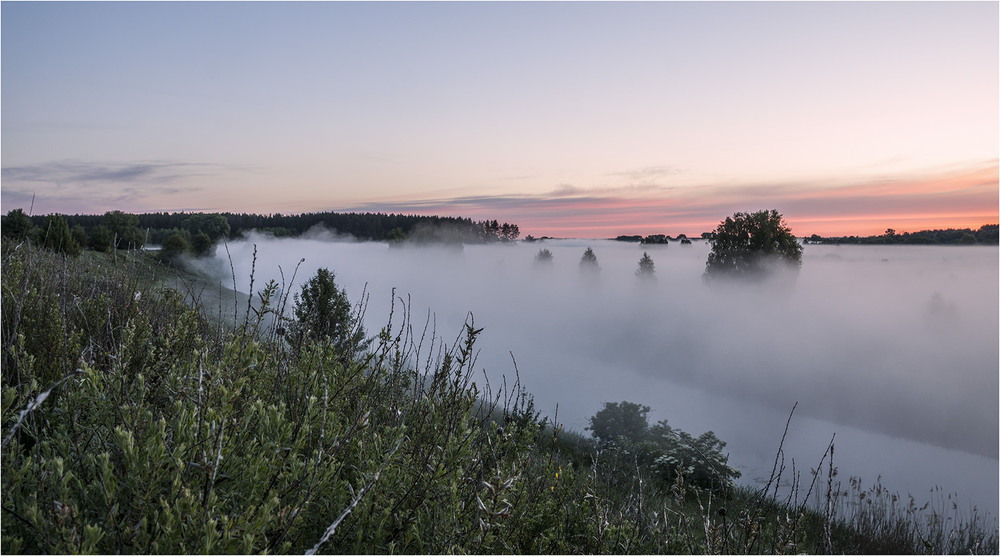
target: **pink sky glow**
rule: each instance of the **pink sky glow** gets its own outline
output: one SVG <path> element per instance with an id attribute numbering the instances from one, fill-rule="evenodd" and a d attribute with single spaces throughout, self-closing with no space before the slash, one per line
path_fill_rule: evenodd
<path id="1" fill-rule="evenodd" d="M 518 224 L 523 235 L 590 238 L 640 234 L 699 235 L 734 213 L 778 209 L 797 236 L 866 235 L 997 223 L 1000 134 L 1000 3 L 988 2 L 2 2 L 2 208 L 48 213 L 161 212 L 275 212 L 374 211 L 502 220 Z"/>
<path id="2" fill-rule="evenodd" d="M 675 190 L 649 190 L 636 195 L 602 193 L 590 196 L 577 192 L 571 195 L 482 196 L 414 202 L 377 203 L 350 209 L 423 214 L 453 214 L 476 219 L 499 219 L 519 224 L 523 235 L 562 237 L 606 237 L 618 235 L 685 234 L 692 236 L 714 229 L 721 220 L 733 213 L 775 208 L 781 212 L 794 233 L 799 236 L 818 234 L 822 236 L 877 235 L 891 227 L 900 233 L 927 229 L 972 228 L 998 223 L 998 166 L 996 160 L 981 167 L 915 177 L 874 179 L 868 182 L 826 186 L 790 184 L 777 186 L 708 186 Z"/>

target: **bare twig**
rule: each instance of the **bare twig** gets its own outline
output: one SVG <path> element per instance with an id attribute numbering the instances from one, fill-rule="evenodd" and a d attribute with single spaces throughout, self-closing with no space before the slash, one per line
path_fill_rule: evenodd
<path id="1" fill-rule="evenodd" d="M 4 439 L 0 444 L 0 448 L 6 446 L 16 432 L 18 428 L 27 416 L 44 402 L 53 390 L 69 379 L 83 372 L 79 369 L 64 377 L 51 386 L 49 389 L 41 393 L 24 408 L 19 414 L 17 421 L 12 425 Z"/>
<path id="2" fill-rule="evenodd" d="M 337 527 L 357 505 L 368 490 L 377 480 L 384 469 L 401 445 L 404 437 L 400 437 L 392 451 L 388 455 L 379 468 L 365 486 L 363 487 L 354 495 L 350 504 L 340 515 L 326 530 L 320 540 L 316 543 L 312 549 L 306 551 L 305 555 L 311 555 L 316 554 L 320 547 L 328 541 L 335 531 Z"/>

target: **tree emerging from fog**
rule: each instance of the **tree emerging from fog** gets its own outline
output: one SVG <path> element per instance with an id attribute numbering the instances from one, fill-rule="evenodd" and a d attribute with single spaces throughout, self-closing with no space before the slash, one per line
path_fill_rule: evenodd
<path id="1" fill-rule="evenodd" d="M 535 262 L 536 266 L 545 267 L 551 267 L 553 263 L 553 255 L 551 251 L 547 249 L 543 248 L 536 254 L 535 258 Z"/>
<path id="2" fill-rule="evenodd" d="M 596 273 L 600 271 L 600 266 L 598 263 L 597 258 L 592 248 L 588 247 L 582 256 L 579 264 L 580 270 L 586 273 Z"/>
<path id="3" fill-rule="evenodd" d="M 782 220 L 782 216 L 775 210 L 765 210 L 752 213 L 737 213 L 721 222 L 710 239 L 712 250 L 708 257 L 704 275 L 707 280 L 722 276 L 732 276 L 758 279 L 765 277 L 777 266 L 786 266 L 797 270 L 801 265 L 802 247 Z"/>
<path id="4" fill-rule="evenodd" d="M 645 251 L 638 264 L 638 268 L 636 271 L 636 276 L 643 281 L 656 281 L 655 270 L 655 264 L 652 258 Z"/>
<path id="5" fill-rule="evenodd" d="M 315 276 L 303 285 L 300 293 L 295 295 L 295 320 L 291 327 L 293 337 L 301 346 L 304 342 L 326 340 L 332 342 L 343 360 L 349 360 L 368 346 L 364 332 L 352 310 L 351 304 L 344 289 L 338 289 L 334 273 L 325 268 L 320 268 Z"/>

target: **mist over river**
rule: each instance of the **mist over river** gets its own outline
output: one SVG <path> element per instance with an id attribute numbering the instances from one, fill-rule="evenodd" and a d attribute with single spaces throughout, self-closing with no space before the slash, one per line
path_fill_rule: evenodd
<path id="1" fill-rule="evenodd" d="M 462 247 L 389 247 L 386 243 L 346 241 L 322 232 L 308 239 L 277 239 L 258 234 L 221 246 L 208 264 L 223 284 L 239 290 L 248 293 L 254 246 L 257 250 L 255 291 L 269 280 L 288 281 L 299 262 L 294 292 L 321 267 L 328 267 L 354 303 L 365 289 L 370 296 L 365 325 L 371 335 L 387 323 L 394 290 L 410 303 L 415 327 L 419 329 L 430 311 L 439 335 L 450 342 L 459 334 L 470 312 L 480 328 L 478 371 L 488 373 L 492 385 L 514 377 L 513 353 L 522 382 L 544 415 L 554 416 L 568 428 L 581 432 L 605 402 L 627 400 L 651 406 L 650 423 L 663 419 L 695 435 L 711 429 L 728 444 L 730 464 L 742 470 L 744 482 L 767 481 L 790 409 L 799 402 L 784 445 L 788 469 L 794 457 L 798 470 L 814 469 L 835 432 L 835 464 L 843 481 L 854 475 L 870 486 L 880 475 L 883 486 L 923 501 L 934 486 L 959 495 L 959 504 L 998 513 L 998 372 L 1000 360 L 998 248 L 978 246 L 862 246 L 806 245 L 800 273 L 764 286 L 708 286 L 701 280 L 710 246 L 699 240 L 690 245 L 649 246 L 605 240 L 552 240 L 511 245 L 473 245 Z M 593 247 L 601 269 L 596 280 L 582 277 L 578 264 L 586 247 Z M 657 281 L 643 284 L 634 275 L 644 250 L 654 259 Z M 550 266 L 535 264 L 535 255 L 544 247 L 554 255 Z"/>

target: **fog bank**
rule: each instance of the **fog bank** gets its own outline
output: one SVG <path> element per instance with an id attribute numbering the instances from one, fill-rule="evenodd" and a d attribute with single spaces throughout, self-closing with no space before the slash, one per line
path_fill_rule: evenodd
<path id="1" fill-rule="evenodd" d="M 482 328 L 479 364 L 490 376 L 513 375 L 512 351 L 523 382 L 546 414 L 552 415 L 558 403 L 560 422 L 581 432 L 605 401 L 629 400 L 652 406 L 651 421 L 661 419 L 695 434 L 711 429 L 730 445 L 731 463 L 742 468 L 750 481 L 771 464 L 789 409 L 799 403 L 786 446 L 801 466 L 815 465 L 832 434 L 837 432 L 837 457 L 842 476 L 860 474 L 869 484 L 879 473 L 891 489 L 919 491 L 938 485 L 995 511 L 997 506 L 998 396 L 998 305 L 998 251 L 995 247 L 869 246 L 806 245 L 800 274 L 768 286 L 706 286 L 701 277 L 709 249 L 708 244 L 649 246 L 601 240 L 559 240 L 513 245 L 391 248 L 384 243 L 352 243 L 325 238 L 281 239 L 255 236 L 228 245 L 239 291 L 247 291 L 254 244 L 258 248 L 255 290 L 271 279 L 288 281 L 302 258 L 293 292 L 320 267 L 328 267 L 355 303 L 364 288 L 371 295 L 366 324 L 371 334 L 387 323 L 392 289 L 411 300 L 415 321 L 432 310 L 440 333 L 448 339 L 457 334 L 470 311 Z M 657 280 L 650 284 L 635 279 L 638 261 L 645 250 L 654 260 Z M 602 270 L 589 279 L 579 272 L 580 256 L 592 246 Z M 232 286 L 230 262 L 221 246 L 213 263 L 221 281 Z M 551 266 L 535 264 L 535 254 L 544 247 L 554 254 Z"/>

